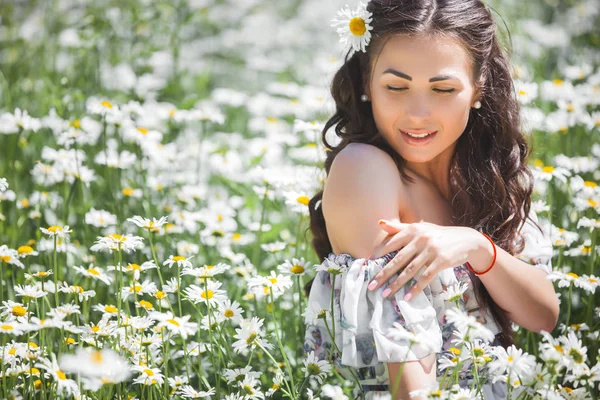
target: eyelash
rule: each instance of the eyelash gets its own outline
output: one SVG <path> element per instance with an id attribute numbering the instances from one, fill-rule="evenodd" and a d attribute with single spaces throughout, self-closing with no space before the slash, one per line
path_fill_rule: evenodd
<path id="1" fill-rule="evenodd" d="M 443 93 L 451 93 L 455 91 L 455 89 L 449 89 L 445 90 L 441 89 L 432 89 L 435 91 Z M 388 89 L 394 91 L 402 91 L 408 89 L 406 88 L 394 88 L 396 87 L 387 86 Z"/>

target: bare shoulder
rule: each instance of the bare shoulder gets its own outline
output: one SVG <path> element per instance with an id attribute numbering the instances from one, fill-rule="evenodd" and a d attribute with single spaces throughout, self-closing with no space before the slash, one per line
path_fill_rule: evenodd
<path id="1" fill-rule="evenodd" d="M 384 151 L 372 145 L 357 143 L 352 143 L 337 154 L 333 162 L 326 181 L 322 201 L 323 212 L 328 233 L 334 252 L 351 254 L 355 257 L 368 257 L 387 235 L 378 224 L 379 219 L 399 221 L 403 184 L 398 169 L 392 158 Z"/>

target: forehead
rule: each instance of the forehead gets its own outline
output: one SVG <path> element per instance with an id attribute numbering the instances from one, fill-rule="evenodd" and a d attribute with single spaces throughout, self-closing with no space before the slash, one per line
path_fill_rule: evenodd
<path id="1" fill-rule="evenodd" d="M 413 77 L 413 81 L 430 78 L 437 75 L 450 73 L 462 79 L 469 80 L 472 75 L 472 68 L 469 54 L 459 41 L 453 38 L 437 35 L 430 36 L 422 35 L 415 36 L 397 35 L 392 37 L 385 43 L 377 60 L 374 71 L 376 76 L 381 75 L 386 69 L 391 68 L 401 71 Z M 393 75 L 385 74 L 392 77 Z"/>

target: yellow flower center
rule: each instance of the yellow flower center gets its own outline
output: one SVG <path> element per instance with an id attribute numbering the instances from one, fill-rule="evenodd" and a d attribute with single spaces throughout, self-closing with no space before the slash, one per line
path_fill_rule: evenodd
<path id="1" fill-rule="evenodd" d="M 165 293 L 161 291 L 158 291 L 155 293 L 155 297 L 160 300 L 164 298 L 165 297 Z"/>
<path id="2" fill-rule="evenodd" d="M 153 307 L 152 304 L 149 302 L 144 300 L 140 300 L 139 303 L 140 306 L 147 310 L 153 309 L 151 308 Z"/>
<path id="3" fill-rule="evenodd" d="M 89 273 L 92 275 L 96 276 L 100 276 L 101 275 L 99 271 L 95 268 L 91 268 L 88 270 L 88 274 Z"/>
<path id="4" fill-rule="evenodd" d="M 129 264 L 127 267 L 127 269 L 134 270 L 141 270 L 141 266 L 137 264 Z"/>
<path id="5" fill-rule="evenodd" d="M 168 322 L 178 327 L 181 325 L 174 319 L 170 319 L 165 321 Z"/>
<path id="6" fill-rule="evenodd" d="M 554 167 L 552 166 L 546 166 L 542 168 L 542 171 L 545 173 L 552 173 L 554 171 Z"/>
<path id="7" fill-rule="evenodd" d="M 9 255 L 2 255 L 4 256 L 0 256 L 0 260 L 6 263 L 10 262 L 11 258 Z"/>
<path id="8" fill-rule="evenodd" d="M 309 204 L 310 199 L 306 196 L 302 195 L 304 196 L 300 196 L 296 199 L 298 203 L 299 203 L 306 206 Z"/>
<path id="9" fill-rule="evenodd" d="M 33 252 L 34 251 L 32 247 L 28 246 L 20 246 L 17 251 L 18 251 L 19 254 L 29 254 Z"/>
<path id="10" fill-rule="evenodd" d="M 185 257 L 181 256 L 173 256 L 173 260 L 177 262 L 177 261 L 181 261 L 185 260 Z"/>
<path id="11" fill-rule="evenodd" d="M 295 265 L 289 270 L 293 273 L 296 274 L 300 274 L 304 273 L 305 270 L 303 266 L 299 265 Z"/>
<path id="12" fill-rule="evenodd" d="M 14 329 L 13 326 L 6 324 L 2 324 L 0 328 L 3 330 L 8 331 L 10 331 Z"/>
<path id="13" fill-rule="evenodd" d="M 562 86 L 564 83 L 564 81 L 560 79 L 554 79 L 553 82 L 554 85 L 558 86 Z"/>
<path id="14" fill-rule="evenodd" d="M 568 276 L 573 278 L 576 279 L 580 277 L 575 273 L 571 272 L 570 272 L 566 274 L 568 275 Z"/>
<path id="15" fill-rule="evenodd" d="M 100 329 L 100 327 L 98 326 L 92 326 L 91 328 L 92 332 L 97 333 Z"/>
<path id="16" fill-rule="evenodd" d="M 124 236 L 116 233 L 106 236 L 109 238 L 118 241 L 122 241 L 126 238 Z"/>
<path id="17" fill-rule="evenodd" d="M 363 35 L 366 31 L 366 26 L 365 22 L 362 18 L 358 17 L 355 17 L 350 20 L 349 24 L 349 28 L 352 34 L 359 36 Z"/>
<path id="18" fill-rule="evenodd" d="M 459 355 L 461 352 L 461 350 L 457 348 L 451 347 L 449 350 L 452 354 L 457 355 Z"/>
<path id="19" fill-rule="evenodd" d="M 66 378 L 66 376 L 61 370 L 57 370 L 56 373 L 60 380 L 65 380 Z"/>
<path id="20" fill-rule="evenodd" d="M 202 291 L 201 297 L 205 299 L 209 299 L 213 298 L 214 294 L 214 292 L 212 290 Z"/>
<path id="21" fill-rule="evenodd" d="M 25 308 L 19 305 L 17 305 L 12 308 L 12 314 L 15 316 L 21 317 L 27 314 L 25 313 L 27 312 Z"/>
<path id="22" fill-rule="evenodd" d="M 137 130 L 144 135 L 146 135 L 148 133 L 148 129 L 140 127 L 138 127 Z"/>
<path id="23" fill-rule="evenodd" d="M 8 352 L 10 355 L 14 355 L 16 354 L 16 350 L 15 348 L 11 348 Z"/>
<path id="24" fill-rule="evenodd" d="M 62 227 L 58 226 L 50 226 L 47 230 L 53 233 L 62 232 Z"/>
<path id="25" fill-rule="evenodd" d="M 73 338 L 69 337 L 65 339 L 65 342 L 70 345 L 71 345 L 75 344 L 75 340 Z"/>
<path id="26" fill-rule="evenodd" d="M 102 101 L 101 104 L 102 106 L 107 108 L 112 109 L 113 105 L 108 101 L 104 100 L 106 101 Z"/>
<path id="27" fill-rule="evenodd" d="M 124 188 L 122 191 L 122 193 L 126 196 L 132 196 L 134 194 L 134 190 L 131 188 Z"/>
<path id="28" fill-rule="evenodd" d="M 232 310 L 228 309 L 224 312 L 224 315 L 228 318 L 230 318 L 234 316 L 234 312 Z"/>
<path id="29" fill-rule="evenodd" d="M 104 309 L 106 312 L 110 313 L 114 313 L 118 311 L 118 309 L 113 305 L 106 305 Z"/>
<path id="30" fill-rule="evenodd" d="M 146 375 L 150 376 L 154 376 L 154 372 L 150 369 L 144 369 L 144 371 L 142 372 L 146 373 Z"/>

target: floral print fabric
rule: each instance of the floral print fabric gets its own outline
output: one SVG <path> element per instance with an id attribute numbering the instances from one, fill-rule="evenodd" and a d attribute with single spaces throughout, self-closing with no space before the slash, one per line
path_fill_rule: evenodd
<path id="1" fill-rule="evenodd" d="M 313 282 L 308 303 L 315 302 L 320 309 L 330 310 L 332 289 L 334 310 L 335 342 L 341 353 L 334 348 L 323 319 L 312 321 L 306 320 L 305 353 L 314 351 L 318 358 L 328 360 L 331 350 L 333 366 L 345 379 L 353 380 L 352 368 L 359 380 L 363 391 L 368 392 L 368 398 L 375 398 L 379 395 L 389 393 L 389 379 L 386 363 L 419 360 L 435 352 L 437 360 L 450 353 L 453 325 L 445 321 L 446 310 L 457 306 L 441 297 L 447 287 L 465 282 L 468 286 L 458 304 L 460 309 L 473 316 L 496 335 L 501 331 L 491 316 L 480 309 L 475 298 L 470 278 L 465 264 L 440 272 L 423 291 L 407 302 L 403 298 L 406 290 L 422 273 L 423 269 L 411 281 L 392 296 L 382 297 L 381 293 L 388 285 L 384 285 L 373 292 L 366 287 L 374 277 L 396 254 L 397 250 L 375 259 L 355 258 L 348 254 L 330 253 L 323 262 L 323 266 L 335 264 L 342 272 L 335 276 L 326 271 L 319 271 Z M 548 236 L 527 219 L 520 232 L 525 241 L 524 250 L 516 257 L 549 273 L 551 269 L 552 245 Z M 486 383 L 482 392 L 485 399 L 504 398 L 506 384 L 499 381 L 495 384 Z M 407 337 L 393 339 L 385 334 L 397 323 L 420 340 L 421 344 L 413 345 Z M 459 375 L 459 384 L 466 387 L 473 377 L 470 371 L 471 366 L 467 361 Z M 329 330 L 334 333 L 329 313 L 327 319 Z M 532 210 L 530 217 L 537 222 L 537 217 Z M 501 342 L 497 339 L 490 345 L 499 346 Z M 395 282 L 396 273 L 388 282 Z M 442 375 L 438 368 L 437 375 L 440 380 Z"/>

